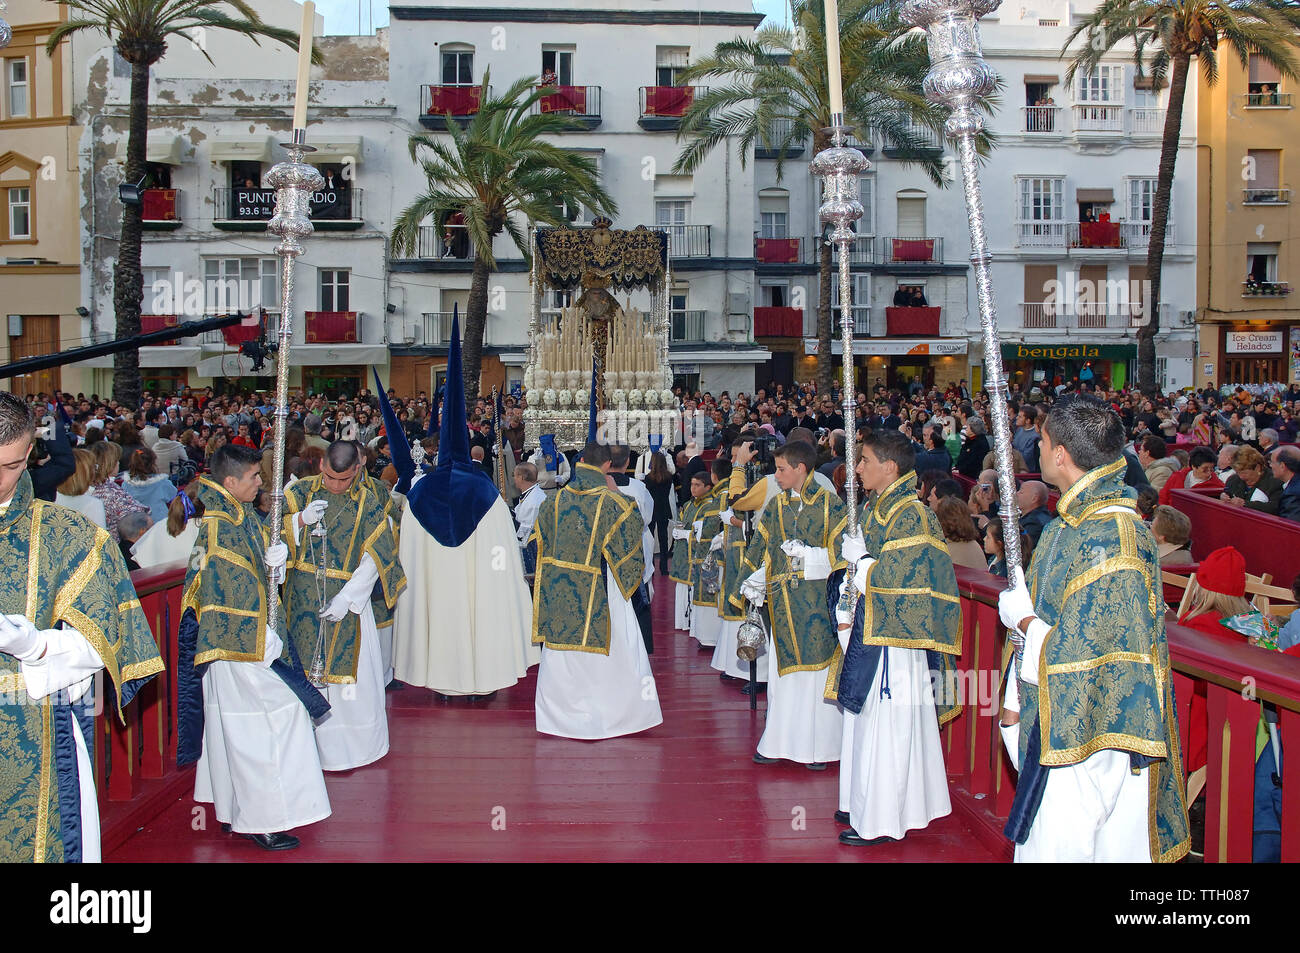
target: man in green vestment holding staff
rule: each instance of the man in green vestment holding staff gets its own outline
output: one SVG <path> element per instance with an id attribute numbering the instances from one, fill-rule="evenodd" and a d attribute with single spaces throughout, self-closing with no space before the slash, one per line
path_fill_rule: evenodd
<path id="1" fill-rule="evenodd" d="M 92 677 L 102 668 L 113 684 L 108 699 L 118 715 L 138 690 L 164 667 L 117 543 L 78 512 L 34 498 L 26 463 L 35 434 L 35 417 L 26 402 L 10 393 L 0 393 L 0 566 L 0 730 L 0 862 L 100 861 L 99 820 L 91 759 L 93 718 Z"/>

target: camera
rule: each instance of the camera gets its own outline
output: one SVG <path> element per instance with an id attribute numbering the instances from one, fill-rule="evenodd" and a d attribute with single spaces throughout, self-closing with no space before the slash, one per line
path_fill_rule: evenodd
<path id="1" fill-rule="evenodd" d="M 779 445 L 776 437 L 771 435 L 760 435 L 753 439 L 752 444 L 754 455 L 752 462 L 763 475 L 775 473 L 775 453 Z"/>
<path id="2" fill-rule="evenodd" d="M 816 431 L 816 439 L 820 441 L 828 437 L 830 432 L 828 428 L 820 427 Z"/>

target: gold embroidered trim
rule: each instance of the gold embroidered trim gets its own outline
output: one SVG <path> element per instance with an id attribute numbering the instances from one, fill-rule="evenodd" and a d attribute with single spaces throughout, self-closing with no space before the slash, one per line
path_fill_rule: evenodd
<path id="1" fill-rule="evenodd" d="M 34 863 L 45 863 L 46 844 L 49 822 L 49 805 L 52 782 L 52 740 L 53 736 L 51 702 L 47 697 L 41 702 L 42 732 L 40 774 L 34 849 Z"/>

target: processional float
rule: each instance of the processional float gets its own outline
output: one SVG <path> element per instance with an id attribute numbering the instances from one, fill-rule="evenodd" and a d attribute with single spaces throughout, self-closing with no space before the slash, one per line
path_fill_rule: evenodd
<path id="1" fill-rule="evenodd" d="M 610 443 L 622 443 L 638 451 L 671 444 L 680 421 L 669 362 L 669 233 L 640 226 L 630 230 L 614 229 L 609 219 L 600 217 L 590 227 L 538 228 L 533 231 L 528 360 L 523 380 L 529 403 L 524 415 L 526 445 L 539 446 L 544 435 L 553 435 L 558 448 L 580 447 L 587 441 L 590 407 L 596 407 L 601 438 Z M 570 292 L 572 303 L 556 312 L 543 313 L 542 302 L 547 291 Z M 631 305 L 630 292 L 649 291 L 652 306 L 648 315 Z M 627 294 L 621 305 L 613 293 Z"/>

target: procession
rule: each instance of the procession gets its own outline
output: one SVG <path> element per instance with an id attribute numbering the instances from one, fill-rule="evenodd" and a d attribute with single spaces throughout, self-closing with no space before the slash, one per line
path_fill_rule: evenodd
<path id="1" fill-rule="evenodd" d="M 657 85 L 640 89 L 636 136 L 675 133 L 677 156 L 605 154 L 600 87 L 575 85 L 571 45 L 544 43 L 539 73 L 490 83 L 459 31 L 488 17 L 463 8 L 391 7 L 391 34 L 323 37 L 315 3 L 276 2 L 267 22 L 234 4 L 276 73 L 275 128 L 212 138 L 179 130 L 190 114 L 176 95 L 232 47 L 202 47 L 133 107 L 167 133 L 122 126 L 119 185 L 105 200 L 88 174 L 77 295 L 92 291 L 88 338 L 34 337 L 39 316 L 13 313 L 0 393 L 0 512 L 6 570 L 0 588 L 0 800 L 11 831 L 0 853 L 7 862 L 464 862 L 1267 863 L 1300 859 L 1283 744 L 1300 726 L 1300 363 L 1260 320 L 1188 336 L 1159 319 L 1194 284 L 1168 224 L 1173 171 L 1146 180 L 1142 276 L 1120 290 L 1125 345 L 1073 343 L 1106 312 L 1063 299 L 1043 248 L 1008 280 L 998 177 L 1001 76 L 980 33 L 1031 25 L 992 0 L 792 0 L 774 27 L 747 1 L 642 13 L 628 4 L 573 0 L 550 13 L 575 29 L 709 28 L 714 50 L 653 46 Z M 424 85 L 409 136 L 376 151 L 370 125 L 389 104 L 378 87 L 346 89 L 438 17 L 442 85 Z M 1273 76 L 1300 77 L 1300 13 L 1272 0 L 1252 0 L 1258 34 L 1235 45 L 1249 108 L 1283 108 Z M 230 173 L 207 204 L 199 306 L 190 307 L 184 268 L 160 257 L 196 220 L 170 179 L 202 147 Z M 1080 221 L 1060 249 L 1103 285 L 1111 258 L 1137 276 L 1102 189 L 1079 189 Z M 1096 43 L 1115 11 L 1090 2 L 1068 16 L 1066 87 L 1124 73 Z M 105 34 L 75 0 L 59 0 L 50 23 L 0 30 L 0 45 L 66 52 Z M 355 165 L 408 152 L 425 192 L 383 214 L 376 176 L 363 215 Z M 0 158 L 8 241 L 30 235 L 39 167 Z M 1050 183 L 1018 177 L 1017 248 L 1051 243 Z M 1027 74 L 1020 145 L 1059 134 L 1053 75 Z M 153 66 L 119 44 L 98 54 L 120 89 L 148 79 Z M 5 62 L 3 128 L 34 88 L 24 54 Z M 733 153 L 747 176 L 744 251 L 733 255 L 729 206 Z M 1278 255 L 1251 241 L 1249 299 L 1277 287 Z M 921 181 L 944 182 L 943 228 L 960 264 L 925 220 Z M 372 112 L 345 137 L 332 98 L 357 93 Z M 907 93 L 880 107 L 889 57 L 908 62 Z M 758 143 L 725 110 L 753 95 L 764 130 Z M 689 208 L 713 190 L 727 201 L 722 221 L 691 222 Z M 789 237 L 786 208 L 804 188 L 811 234 Z M 210 87 L 232 134 L 246 93 Z M 791 185 L 781 166 L 807 138 L 807 186 Z M 109 256 L 98 216 L 105 201 L 123 223 Z M 1141 26 L 1121 53 L 1140 65 L 1155 26 Z M 1069 317 L 1072 332 L 1039 346 L 1028 333 Z M 897 235 L 877 238 L 873 216 L 894 201 Z M 897 159 L 910 178 L 886 196 L 883 167 Z M 549 19 L 532 9 L 498 12 L 515 28 Z M 816 92 L 794 91 L 792 62 L 815 73 Z M 1154 155 L 1182 148 L 1173 121 Z M 1019 323 L 997 307 L 1010 282 Z M 1190 53 L 1174 65 L 1181 97 Z"/>

